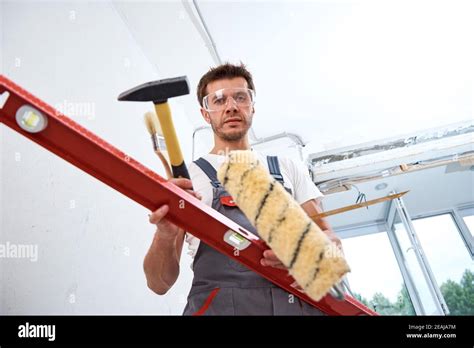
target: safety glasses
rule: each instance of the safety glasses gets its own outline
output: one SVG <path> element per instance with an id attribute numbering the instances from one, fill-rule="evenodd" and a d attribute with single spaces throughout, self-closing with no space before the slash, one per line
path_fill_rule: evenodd
<path id="1" fill-rule="evenodd" d="M 248 88 L 225 88 L 214 92 L 207 95 L 203 98 L 203 106 L 205 110 L 210 111 L 220 111 L 224 110 L 227 106 L 230 99 L 239 107 L 246 107 L 253 106 L 255 102 L 255 95 L 254 91 Z"/>

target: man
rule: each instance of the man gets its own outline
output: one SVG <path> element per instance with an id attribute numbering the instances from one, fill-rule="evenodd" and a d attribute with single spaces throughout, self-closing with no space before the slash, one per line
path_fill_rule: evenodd
<path id="1" fill-rule="evenodd" d="M 165 204 L 150 215 L 150 222 L 158 226 L 152 243 L 144 261 L 144 268 L 149 288 L 159 295 L 165 294 L 175 282 L 179 274 L 179 266 L 184 240 L 188 241 L 190 254 L 194 259 L 192 266 L 194 273 L 193 283 L 184 312 L 185 315 L 213 314 L 222 315 L 302 315 L 306 314 L 321 315 L 320 311 L 291 295 L 232 259 L 216 251 L 171 223 L 165 218 L 169 208 Z M 192 181 L 185 179 L 172 179 L 173 183 L 186 190 L 253 233 L 257 232 L 238 208 L 229 203 L 228 195 L 218 181 L 215 172 L 225 159 L 225 154 L 233 150 L 250 150 L 248 131 L 251 126 L 255 110 L 254 105 L 255 89 L 252 77 L 244 65 L 225 64 L 209 70 L 200 80 L 197 93 L 203 118 L 212 127 L 214 134 L 214 146 L 210 153 L 189 166 Z M 276 173 L 280 181 L 309 215 L 321 212 L 320 201 L 322 195 L 312 181 L 304 167 L 284 158 L 273 158 L 272 176 Z M 264 266 L 286 269 L 271 250 L 266 250 L 260 262 Z M 340 246 L 340 242 L 324 218 L 315 222 L 331 239 Z M 267 163 L 267 159 L 258 154 L 263 164 Z"/>

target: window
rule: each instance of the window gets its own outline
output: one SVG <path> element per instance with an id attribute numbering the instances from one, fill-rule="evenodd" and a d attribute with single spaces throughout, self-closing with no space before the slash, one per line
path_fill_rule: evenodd
<path id="1" fill-rule="evenodd" d="M 424 252 L 435 277 L 437 283 L 440 288 L 451 315 L 474 315 L 474 285 L 473 281 L 474 263 L 450 214 L 444 214 L 436 216 L 418 219 L 412 221 Z M 471 215 L 466 218 L 471 218 L 470 227 L 472 233 L 473 222 Z"/>
<path id="2" fill-rule="evenodd" d="M 396 222 L 392 228 L 401 252 L 402 261 L 407 269 L 410 278 L 414 288 L 412 296 L 415 296 L 419 304 L 418 314 L 427 315 L 438 315 L 442 314 L 442 311 L 438 304 L 435 294 L 430 284 L 430 280 L 426 277 L 409 237 L 408 232 L 405 227 L 401 222 Z M 398 217 L 394 221 L 398 221 Z"/>
<path id="3" fill-rule="evenodd" d="M 399 269 L 388 237 L 385 232 L 380 232 L 366 235 L 342 239 L 345 256 L 351 268 L 348 278 L 351 290 L 357 299 L 383 315 L 416 315 L 406 289 Z"/>
<path id="4" fill-rule="evenodd" d="M 469 215 L 471 216 L 464 216 L 463 219 L 464 221 L 471 233 L 471 236 L 474 237 L 474 215 Z"/>

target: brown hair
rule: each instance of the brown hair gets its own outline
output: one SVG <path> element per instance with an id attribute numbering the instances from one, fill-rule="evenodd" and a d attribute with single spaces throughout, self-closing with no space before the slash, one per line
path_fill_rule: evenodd
<path id="1" fill-rule="evenodd" d="M 217 80 L 224 79 L 230 79 L 238 77 L 243 77 L 247 82 L 248 88 L 249 88 L 255 91 L 255 89 L 252 76 L 243 63 L 239 65 L 235 65 L 228 63 L 226 63 L 219 66 L 210 69 L 206 74 L 202 76 L 198 84 L 197 89 L 197 96 L 199 104 L 203 106 L 202 102 L 203 98 L 207 95 L 207 85 L 212 82 Z"/>

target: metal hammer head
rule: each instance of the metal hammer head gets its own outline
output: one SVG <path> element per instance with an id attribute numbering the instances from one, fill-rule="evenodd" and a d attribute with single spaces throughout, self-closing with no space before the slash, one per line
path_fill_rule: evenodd
<path id="1" fill-rule="evenodd" d="M 168 98 L 189 94 L 190 90 L 188 81 L 186 76 L 180 76 L 180 77 L 164 79 L 156 81 L 148 82 L 121 93 L 118 98 L 119 101 L 151 101 L 155 104 L 159 104 L 167 102 Z"/>

